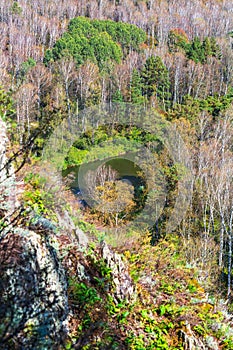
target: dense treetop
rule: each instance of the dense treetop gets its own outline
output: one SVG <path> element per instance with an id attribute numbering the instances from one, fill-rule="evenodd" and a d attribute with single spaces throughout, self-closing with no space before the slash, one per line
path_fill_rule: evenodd
<path id="1" fill-rule="evenodd" d="M 123 57 L 123 53 L 127 53 L 131 50 L 139 50 L 140 46 L 146 39 L 146 33 L 134 25 L 108 20 L 103 21 L 99 20 L 93 20 L 83 17 L 79 17 L 71 20 L 68 27 L 68 31 L 57 41 L 52 49 L 47 51 L 45 57 L 45 63 L 58 60 L 62 57 L 73 57 L 79 66 L 88 59 L 98 64 L 101 69 L 105 63 L 112 60 L 119 63 Z"/>

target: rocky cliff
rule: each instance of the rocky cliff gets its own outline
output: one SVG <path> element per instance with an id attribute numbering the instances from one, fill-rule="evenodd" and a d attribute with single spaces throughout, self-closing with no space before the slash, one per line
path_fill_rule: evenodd
<path id="1" fill-rule="evenodd" d="M 18 185 L 14 172 L 13 166 L 8 164 L 6 153 L 8 142 L 6 124 L 0 120 L 0 207 L 1 211 L 0 244 L 0 315 L 1 322 L 0 329 L 0 349 L 8 350 L 17 349 L 47 350 L 63 348 L 67 338 L 72 330 L 71 321 L 74 315 L 68 301 L 68 277 L 75 276 L 77 282 L 82 283 L 88 280 L 91 284 L 98 270 L 96 266 L 92 267 L 92 273 L 86 254 L 89 242 L 87 236 L 75 225 L 66 210 L 56 213 L 58 221 L 56 226 L 48 220 L 31 212 L 25 211 L 18 201 Z M 99 258 L 111 272 L 113 296 L 115 300 L 130 299 L 134 292 L 132 281 L 120 256 L 111 251 L 105 243 L 99 251 Z M 78 346 L 76 340 L 73 346 Z M 110 287 L 105 290 L 110 292 Z"/>
<path id="2" fill-rule="evenodd" d="M 32 214 L 27 215 L 20 207 L 17 198 L 17 184 L 12 165 L 8 165 L 6 154 L 8 142 L 5 123 L 0 120 L 0 220 L 0 306 L 0 317 L 1 321 L 0 330 L 0 348 L 5 350 L 18 349 L 57 349 L 56 343 L 61 343 L 67 332 L 66 323 L 68 315 L 67 282 L 65 271 L 59 260 L 57 252 L 52 245 L 56 240 L 55 234 L 51 229 L 34 218 Z"/>
<path id="3" fill-rule="evenodd" d="M 59 350 L 64 349 L 97 350 L 168 350 L 172 349 L 203 350 L 233 349 L 233 327 L 232 314 L 228 312 L 224 300 L 218 301 L 214 294 L 210 299 L 197 279 L 198 271 L 187 267 L 178 249 L 179 239 L 174 237 L 162 240 L 152 247 L 148 235 L 143 233 L 139 239 L 129 240 L 123 247 L 119 244 L 118 249 L 113 249 L 91 231 L 83 232 L 65 205 L 54 207 L 55 222 L 37 213 L 19 201 L 18 191 L 19 185 L 13 171 L 13 166 L 7 166 L 7 148 L 8 142 L 5 124 L 0 120 L 0 286 L 0 350 Z"/>

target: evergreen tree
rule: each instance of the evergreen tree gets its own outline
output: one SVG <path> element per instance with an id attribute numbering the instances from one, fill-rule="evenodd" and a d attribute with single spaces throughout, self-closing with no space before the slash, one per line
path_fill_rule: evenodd
<path id="1" fill-rule="evenodd" d="M 175 52 L 179 50 L 177 49 L 183 49 L 186 51 L 189 44 L 189 40 L 187 35 L 183 30 L 179 29 L 174 29 L 170 31 L 168 37 L 168 43 L 169 51 L 171 52 Z"/>
<path id="2" fill-rule="evenodd" d="M 142 104 L 144 101 L 144 99 L 142 95 L 142 80 L 140 74 L 137 69 L 133 69 L 130 86 L 130 99 L 132 103 L 138 104 Z"/>
<path id="3" fill-rule="evenodd" d="M 13 103 L 12 99 L 10 95 L 10 93 L 4 91 L 0 84 L 0 119 L 1 117 L 4 121 L 5 120 L 9 117 L 13 116 L 15 112 L 14 108 L 13 107 Z"/>
<path id="4" fill-rule="evenodd" d="M 141 73 L 143 88 L 143 95 L 147 96 L 148 101 L 153 96 L 155 96 L 157 100 L 162 104 L 164 110 L 169 103 L 170 91 L 169 93 L 170 85 L 168 71 L 166 67 L 163 63 L 161 58 L 158 56 L 150 56 L 146 61 Z"/>
<path id="5" fill-rule="evenodd" d="M 205 51 L 204 47 L 202 43 L 198 37 L 195 37 L 188 49 L 187 52 L 187 57 L 197 63 L 199 62 L 204 63 L 206 59 L 205 55 Z"/>
<path id="6" fill-rule="evenodd" d="M 212 53 L 212 55 L 218 59 L 220 59 L 222 55 L 221 52 L 220 46 L 217 43 L 215 38 L 213 37 L 210 38 L 210 42 Z"/>
<path id="7" fill-rule="evenodd" d="M 214 55 L 213 54 L 211 42 L 209 37 L 206 37 L 204 40 L 202 45 L 203 47 L 204 52 L 206 57 Z"/>
<path id="8" fill-rule="evenodd" d="M 123 96 L 120 90 L 121 89 L 118 89 L 113 93 L 112 98 L 112 102 L 116 102 L 121 103 L 119 102 L 124 102 Z"/>

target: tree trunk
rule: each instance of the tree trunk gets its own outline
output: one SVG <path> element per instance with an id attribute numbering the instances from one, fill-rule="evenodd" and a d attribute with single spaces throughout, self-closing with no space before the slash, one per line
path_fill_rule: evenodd
<path id="1" fill-rule="evenodd" d="M 227 297 L 230 298 L 231 290 L 231 275 L 232 259 L 232 232 L 229 232 L 228 239 L 228 268 L 227 285 Z"/>

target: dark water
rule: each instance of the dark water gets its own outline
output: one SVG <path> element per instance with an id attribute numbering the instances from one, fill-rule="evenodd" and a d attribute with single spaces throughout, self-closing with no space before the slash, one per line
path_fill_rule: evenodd
<path id="1" fill-rule="evenodd" d="M 108 159 L 104 164 L 111 167 L 118 172 L 118 179 L 129 181 L 134 187 L 136 193 L 139 186 L 144 186 L 144 183 L 142 179 L 139 175 L 139 173 L 141 170 L 136 164 L 131 161 L 127 159 L 121 158 Z M 73 193 L 79 198 L 80 202 L 82 202 L 82 195 L 80 191 L 78 181 L 80 165 L 66 169 L 63 174 L 64 178 L 65 177 L 72 174 L 73 178 L 70 184 L 70 187 Z M 93 170 L 97 169 L 101 165 L 103 165 L 103 161 L 95 161 L 88 164 L 88 170 Z M 81 203 L 84 204 L 86 203 Z"/>

